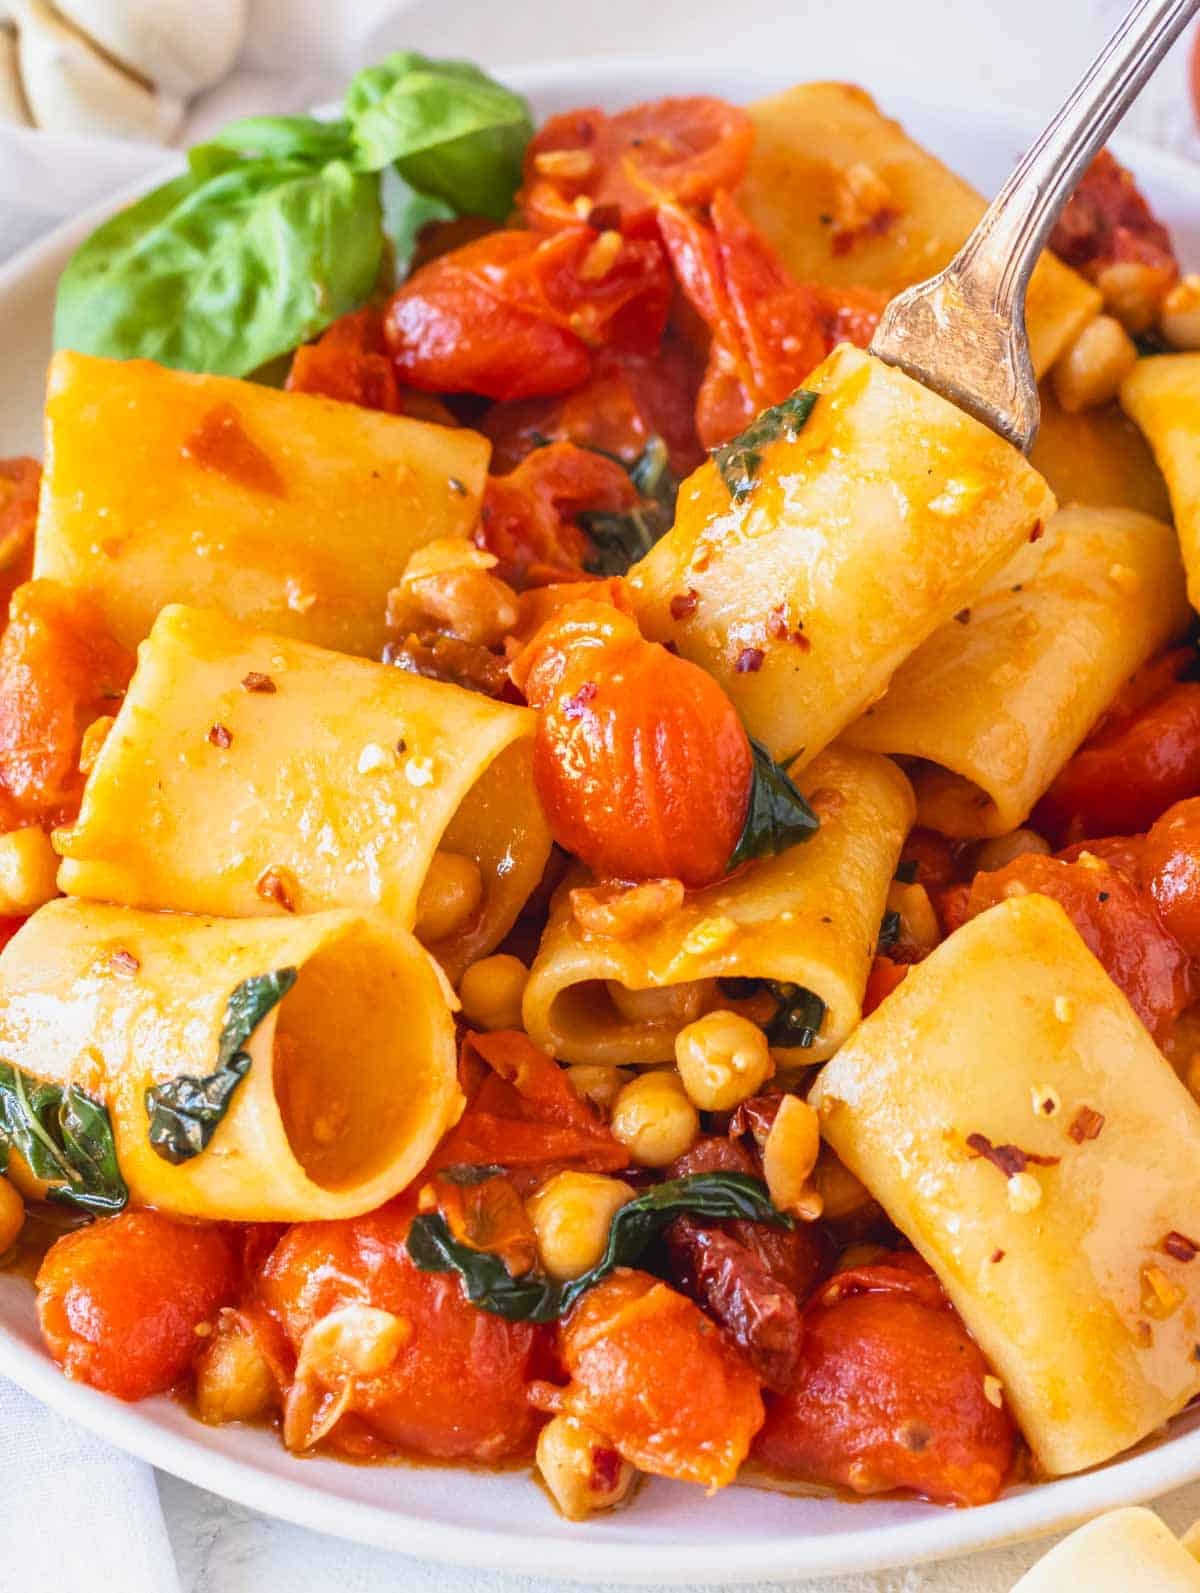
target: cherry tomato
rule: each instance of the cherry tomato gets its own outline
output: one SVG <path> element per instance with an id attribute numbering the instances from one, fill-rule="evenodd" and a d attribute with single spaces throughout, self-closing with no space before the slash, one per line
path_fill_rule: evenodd
<path id="1" fill-rule="evenodd" d="M 886 998 L 895 989 L 903 982 L 908 972 L 908 966 L 894 961 L 885 956 L 876 956 L 871 967 L 863 1000 L 862 1009 L 864 1017 L 869 1016 Z"/>
<path id="2" fill-rule="evenodd" d="M 598 1429 L 625 1459 L 643 1471 L 717 1488 L 732 1482 L 763 1419 L 759 1379 L 713 1323 L 689 1299 L 644 1272 L 621 1271 L 587 1292 L 569 1318 L 561 1335 L 561 1353 L 572 1380 L 562 1399 L 562 1408 Z"/>
<path id="3" fill-rule="evenodd" d="M 919 826 L 911 830 L 904 843 L 898 871 L 907 879 L 911 872 L 911 882 L 923 885 L 930 892 L 944 890 L 954 882 L 958 876 L 956 845 L 938 832 Z"/>
<path id="4" fill-rule="evenodd" d="M 577 581 L 592 546 L 584 531 L 575 523 L 578 515 L 588 510 L 624 511 L 636 505 L 639 497 L 627 473 L 617 462 L 591 450 L 563 442 L 537 449 L 506 475 L 488 477 L 476 541 L 499 559 L 498 575 L 519 588 L 551 581 Z"/>
<path id="5" fill-rule="evenodd" d="M 660 247 L 652 240 L 633 241 L 578 225 L 548 238 L 520 230 L 491 233 L 420 268 L 389 302 L 385 315 L 385 336 L 399 375 L 414 387 L 432 392 L 470 392 L 502 401 L 563 392 L 581 385 L 592 373 L 591 350 L 604 346 L 649 353 L 657 347 L 665 326 L 673 284 Z"/>
<path id="6" fill-rule="evenodd" d="M 1030 824 L 1058 843 L 1144 831 L 1173 803 L 1200 793 L 1200 684 L 1183 682 L 1172 686 L 1130 718 L 1111 719 L 1075 753 L 1035 809 Z"/>
<path id="7" fill-rule="evenodd" d="M 1163 926 L 1149 900 L 1117 870 L 1101 861 L 1071 863 L 1037 854 L 1025 854 L 993 873 L 977 875 L 972 885 L 967 914 L 971 918 L 1015 892 L 1037 892 L 1061 903 L 1080 935 L 1154 1037 L 1160 1040 L 1177 1014 L 1190 1003 L 1192 992 L 1188 960 L 1177 941 Z"/>
<path id="8" fill-rule="evenodd" d="M 6 830 L 23 821 L 62 822 L 75 814 L 84 781 L 78 766 L 83 731 L 97 717 L 114 714 L 133 671 L 134 657 L 110 638 L 90 598 L 46 579 L 19 586 L 12 598 L 9 623 L 0 642 L 0 805 Z"/>
<path id="9" fill-rule="evenodd" d="M 756 1460 L 782 1474 L 867 1494 L 902 1488 L 941 1503 L 968 1505 L 986 1503 L 997 1495 L 1012 1464 L 1016 1434 L 1011 1416 L 988 1399 L 986 1361 L 928 1270 L 898 1257 L 892 1262 L 856 1268 L 833 1277 L 806 1309 L 796 1385 L 789 1393 L 768 1395 L 766 1420 L 753 1449 Z"/>
<path id="10" fill-rule="evenodd" d="M 1200 798 L 1192 798 L 1173 805 L 1155 823 L 1143 843 L 1141 859 L 1141 877 L 1153 900 L 1163 924 L 1190 957 L 1200 960 Z"/>
<path id="11" fill-rule="evenodd" d="M 1050 248 L 1069 265 L 1094 280 L 1109 264 L 1131 262 L 1150 266 L 1161 273 L 1165 289 L 1178 277 L 1178 268 L 1168 230 L 1153 214 L 1130 172 L 1118 163 L 1107 149 L 1099 151 L 1063 211 L 1051 237 Z"/>
<path id="12" fill-rule="evenodd" d="M 1142 882 L 1142 859 L 1146 838 L 1142 836 L 1111 836 L 1079 842 L 1056 853 L 1058 859 L 1065 862 L 1076 862 L 1099 858 L 1136 886 Z"/>
<path id="13" fill-rule="evenodd" d="M 558 615 L 538 632 L 513 666 L 514 680 L 540 714 L 534 754 L 535 783 L 556 841 L 604 879 L 678 878 L 692 888 L 723 878 L 745 822 L 752 777 L 752 750 L 736 712 L 720 686 L 701 668 L 642 638 L 633 619 L 611 607 L 584 602 Z"/>
<path id="14" fill-rule="evenodd" d="M 130 1210 L 67 1234 L 52 1244 L 37 1274 L 39 1322 L 49 1351 L 68 1376 L 130 1402 L 169 1390 L 190 1368 L 204 1341 L 195 1330 L 234 1300 L 240 1281 L 239 1251 L 232 1232 L 212 1225 L 175 1222 L 152 1210 Z"/>
<path id="15" fill-rule="evenodd" d="M 735 189 L 744 177 L 754 142 L 754 126 L 746 111 L 717 99 L 699 96 L 665 99 L 637 106 L 611 117 L 597 109 L 581 109 L 550 118 L 531 142 L 525 156 L 524 184 L 517 198 L 525 219 L 534 228 L 551 231 L 586 220 L 593 226 L 618 227 L 628 235 L 653 233 L 656 208 L 665 203 L 705 206 L 719 189 Z"/>
<path id="16" fill-rule="evenodd" d="M 315 342 L 301 347 L 294 354 L 286 385 L 287 390 L 315 394 L 394 414 L 401 412 L 399 388 L 384 338 L 380 314 L 370 306 L 339 318 Z"/>

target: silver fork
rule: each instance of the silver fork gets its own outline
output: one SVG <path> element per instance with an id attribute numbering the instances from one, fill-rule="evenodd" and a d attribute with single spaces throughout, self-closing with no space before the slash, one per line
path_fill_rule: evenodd
<path id="1" fill-rule="evenodd" d="M 1200 0 L 1138 0 L 1052 120 L 1022 159 L 957 255 L 943 271 L 897 295 L 886 307 L 870 347 L 873 354 L 902 370 L 988 425 L 1025 453 L 1034 444 L 1040 420 L 1040 405 L 1025 325 L 1026 290 L 1031 273 L 1065 203 L 1086 168 L 1191 17 L 1200 9 Z"/>

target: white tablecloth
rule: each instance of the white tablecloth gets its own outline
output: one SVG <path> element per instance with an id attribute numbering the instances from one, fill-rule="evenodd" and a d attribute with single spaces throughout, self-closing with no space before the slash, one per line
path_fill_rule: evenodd
<path id="1" fill-rule="evenodd" d="M 374 0 L 252 0 L 255 29 L 239 78 L 215 90 L 197 109 L 192 126 L 199 132 L 251 106 L 294 108 L 335 95 L 352 66 L 396 46 L 468 56 L 492 67 L 575 56 L 627 54 L 776 60 L 783 77 L 862 76 L 882 91 L 890 73 L 926 73 L 933 96 L 939 81 L 992 99 L 1050 111 L 1123 8 L 1124 0 L 814 0 L 783 7 L 774 0 L 732 0 L 700 6 L 688 0 L 607 0 L 601 8 L 571 0 Z M 261 1516 L 161 1474 L 156 1481 L 183 1593 L 383 1593 L 549 1593 L 549 1582 L 445 1568 L 333 1540 Z M 1049 1544 L 1045 1543 L 1007 1549 L 944 1565 L 827 1581 L 819 1586 L 830 1593 L 1004 1593 Z M 0 261 L 16 251 L 71 205 L 0 144 Z M 1144 137 L 1200 159 L 1200 144 L 1187 107 L 1184 56 L 1178 50 L 1149 89 L 1128 124 Z M 45 1533 L 68 1531 L 82 1523 L 84 1504 L 59 1488 L 47 1488 Z M 1167 1523 L 1179 1531 L 1200 1516 L 1200 1483 L 1158 1502 Z M 70 1430 L 47 1419 L 41 1453 L 45 1465 L 70 1458 Z M 109 148 L 113 185 L 135 174 L 142 156 Z M 141 1477 L 133 1476 L 118 1497 L 135 1517 L 147 1513 Z M 29 1585 L 6 1540 L 0 1587 Z M 131 1580 L 158 1593 L 173 1593 L 168 1577 L 139 1577 L 130 1563 Z M 279 39 L 286 38 L 290 71 L 285 85 L 272 75 L 282 56 Z M 63 183 L 87 189 L 87 170 L 61 174 Z M 146 1528 L 148 1555 L 156 1548 L 157 1521 Z M 0 1431 L 0 1453 L 9 1449 L 13 1432 Z"/>

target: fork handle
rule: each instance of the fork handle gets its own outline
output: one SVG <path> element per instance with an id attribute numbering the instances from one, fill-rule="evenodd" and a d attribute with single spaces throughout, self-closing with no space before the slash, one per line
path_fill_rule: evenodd
<path id="1" fill-rule="evenodd" d="M 1025 288 L 1065 202 L 1093 158 L 1200 5 L 1200 0 L 1137 0 L 1056 115 L 1014 169 L 950 268 L 965 290 L 983 290 L 1000 316 L 1023 325 Z"/>

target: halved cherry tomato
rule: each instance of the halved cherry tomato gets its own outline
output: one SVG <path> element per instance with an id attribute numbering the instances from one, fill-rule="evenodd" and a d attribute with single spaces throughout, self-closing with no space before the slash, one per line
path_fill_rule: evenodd
<path id="1" fill-rule="evenodd" d="M 1164 288 L 1178 277 L 1178 267 L 1168 229 L 1155 217 L 1131 174 L 1105 148 L 1097 154 L 1065 207 L 1052 234 L 1049 246 L 1063 261 L 1094 281 L 1110 264 L 1131 262 L 1150 266 L 1162 274 Z"/>
<path id="2" fill-rule="evenodd" d="M 0 611 L 6 610 L 14 589 L 31 576 L 34 535 L 42 467 L 37 460 L 29 457 L 0 459 Z"/>
<path id="3" fill-rule="evenodd" d="M 886 998 L 895 989 L 903 982 L 908 972 L 908 965 L 898 963 L 885 956 L 876 956 L 871 967 L 863 1000 L 862 1009 L 864 1017 L 869 1016 Z"/>
<path id="4" fill-rule="evenodd" d="M 1200 960 L 1200 800 L 1199 796 L 1175 804 L 1157 820 L 1142 844 L 1140 864 L 1141 877 L 1164 925 L 1191 958 Z"/>
<path id="5" fill-rule="evenodd" d="M 195 1330 L 234 1300 L 241 1280 L 238 1248 L 232 1231 L 212 1225 L 175 1222 L 152 1210 L 130 1210 L 62 1236 L 49 1249 L 37 1275 L 39 1321 L 49 1351 L 68 1376 L 131 1402 L 167 1390 L 189 1370 L 204 1341 Z"/>
<path id="6" fill-rule="evenodd" d="M 432 392 L 467 392 L 505 401 L 563 392 L 582 384 L 592 372 L 590 349 L 606 346 L 648 353 L 657 347 L 665 326 L 673 284 L 660 247 L 652 240 L 633 241 L 578 225 L 549 238 L 522 231 L 494 232 L 419 269 L 389 302 L 385 315 L 385 336 L 399 375 L 414 387 Z"/>
<path id="7" fill-rule="evenodd" d="M 615 461 L 593 451 L 562 442 L 537 449 L 508 474 L 488 477 L 476 541 L 499 560 L 498 575 L 519 588 L 554 581 L 575 581 L 582 577 L 591 544 L 575 519 L 586 510 L 624 511 L 636 505 L 639 498 L 627 472 Z"/>
<path id="8" fill-rule="evenodd" d="M 556 841 L 587 864 L 598 877 L 623 880 L 676 877 L 692 888 L 723 878 L 745 822 L 752 777 L 750 744 L 732 703 L 713 678 L 697 666 L 642 638 L 633 619 L 611 607 L 583 602 L 555 617 L 535 635 L 513 666 L 513 679 L 540 714 L 534 754 L 535 783 Z"/>
<path id="9" fill-rule="evenodd" d="M 134 669 L 134 657 L 111 639 L 90 597 L 47 580 L 36 580 L 19 587 L 13 595 L 9 623 L 0 642 L 0 811 L 7 829 L 22 821 L 60 822 L 74 815 L 84 783 L 78 765 L 83 730 L 97 717 L 115 713 Z"/>
<path id="10" fill-rule="evenodd" d="M 1102 860 L 1071 863 L 1037 854 L 1024 854 L 997 871 L 976 876 L 971 888 L 967 915 L 971 918 L 1014 893 L 1036 892 L 1059 902 L 1088 946 L 1155 1038 L 1162 1039 L 1173 1020 L 1192 999 L 1190 970 L 1185 952 L 1160 921 L 1150 901 L 1123 875 Z"/>
<path id="11" fill-rule="evenodd" d="M 381 316 L 377 310 L 369 306 L 339 318 L 314 342 L 300 347 L 294 355 L 286 383 L 287 390 L 315 394 L 394 414 L 401 412 L 400 397 L 395 371 L 384 339 Z"/>
<path id="12" fill-rule="evenodd" d="M 938 1502 L 963 1505 L 985 1504 L 997 1495 L 1012 1465 L 1017 1431 L 1007 1409 L 992 1402 L 987 1392 L 988 1365 L 930 1271 L 914 1259 L 898 1256 L 891 1261 L 840 1273 L 822 1288 L 806 1311 L 796 1384 L 788 1394 L 766 1396 L 767 1418 L 754 1446 L 754 1457 L 776 1472 L 867 1494 L 903 1488 Z"/>
<path id="13" fill-rule="evenodd" d="M 694 410 L 702 363 L 691 349 L 669 331 L 653 357 L 603 348 L 594 354 L 592 379 L 564 396 L 493 405 L 483 420 L 482 429 L 493 441 L 493 470 L 510 470 L 546 439 L 571 442 L 613 454 L 629 465 L 635 461 L 652 437 L 660 436 L 666 445 L 672 471 L 681 478 L 702 462 L 704 455 L 695 432 Z"/>
<path id="14" fill-rule="evenodd" d="M 405 1198 L 354 1220 L 299 1224 L 291 1228 L 265 1263 L 259 1282 L 260 1300 L 282 1325 L 294 1354 L 299 1352 L 307 1332 L 336 1309 L 360 1303 L 392 1314 L 408 1325 L 405 1339 L 391 1364 L 375 1375 L 356 1377 L 344 1414 L 327 1440 L 336 1448 L 359 1450 L 358 1424 L 399 1451 L 442 1459 L 499 1460 L 530 1452 L 539 1421 L 527 1402 L 525 1388 L 533 1354 L 545 1332 L 524 1323 L 509 1323 L 470 1304 L 456 1275 L 419 1272 L 405 1247 L 414 1202 Z"/>
<path id="15" fill-rule="evenodd" d="M 641 1470 L 714 1488 L 732 1482 L 764 1418 L 759 1379 L 718 1328 L 690 1300 L 645 1272 L 622 1270 L 586 1293 L 562 1329 L 561 1352 L 572 1381 L 561 1399 L 561 1408 L 598 1429 L 625 1459 Z"/>
<path id="16" fill-rule="evenodd" d="M 528 146 L 518 203 L 529 226 L 550 231 L 587 221 L 593 226 L 616 227 L 628 235 L 653 233 L 656 209 L 661 205 L 704 206 L 719 189 L 735 189 L 745 174 L 754 142 L 754 126 L 746 111 L 718 99 L 700 96 L 651 101 L 610 117 L 597 108 L 581 109 L 550 118 Z"/>

